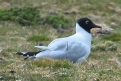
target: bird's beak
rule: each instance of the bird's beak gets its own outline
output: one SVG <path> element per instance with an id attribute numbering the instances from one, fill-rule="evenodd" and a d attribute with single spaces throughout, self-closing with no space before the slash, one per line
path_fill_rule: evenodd
<path id="1" fill-rule="evenodd" d="M 102 27 L 98 25 L 94 25 L 94 28 L 101 28 L 102 30 Z"/>

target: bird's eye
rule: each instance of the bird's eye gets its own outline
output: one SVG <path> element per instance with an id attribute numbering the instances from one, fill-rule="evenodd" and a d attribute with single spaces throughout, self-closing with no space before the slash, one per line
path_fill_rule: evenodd
<path id="1" fill-rule="evenodd" d="M 89 24 L 89 21 L 88 20 L 84 23 Z"/>

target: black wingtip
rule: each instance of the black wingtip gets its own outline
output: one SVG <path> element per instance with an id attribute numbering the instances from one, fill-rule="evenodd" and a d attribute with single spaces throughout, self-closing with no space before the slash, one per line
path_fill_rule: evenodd
<path id="1" fill-rule="evenodd" d="M 24 60 L 31 59 L 35 59 L 36 57 L 34 56 L 40 52 L 42 51 L 39 51 L 35 52 L 18 52 L 15 54 L 25 56 Z"/>
<path id="2" fill-rule="evenodd" d="M 22 52 L 18 52 L 15 54 L 22 55 L 24 54 Z"/>
<path id="3" fill-rule="evenodd" d="M 17 52 L 16 54 L 24 56 L 27 56 L 28 54 L 28 52 Z"/>
<path id="4" fill-rule="evenodd" d="M 40 52 L 42 51 L 38 51 L 36 52 L 18 52 L 15 54 L 26 56 L 34 56 Z"/>

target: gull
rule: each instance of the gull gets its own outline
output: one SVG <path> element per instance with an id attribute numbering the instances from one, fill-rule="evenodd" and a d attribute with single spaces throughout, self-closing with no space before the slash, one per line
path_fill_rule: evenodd
<path id="1" fill-rule="evenodd" d="M 40 48 L 41 50 L 42 51 L 34 52 L 17 52 L 18 55 L 28 56 L 24 59 L 32 58 L 31 59 L 33 58 L 36 59 L 41 58 L 45 58 L 60 59 L 66 59 L 73 63 L 81 63 L 85 61 L 89 55 L 91 51 L 91 43 L 92 39 L 91 30 L 93 28 L 102 28 L 102 27 L 95 24 L 88 18 L 79 18 L 81 19 L 77 20 L 76 25 L 76 30 L 75 34 L 72 35 L 67 37 L 62 38 L 58 38 L 49 43 L 49 45 L 47 46 L 35 46 L 36 48 Z"/>

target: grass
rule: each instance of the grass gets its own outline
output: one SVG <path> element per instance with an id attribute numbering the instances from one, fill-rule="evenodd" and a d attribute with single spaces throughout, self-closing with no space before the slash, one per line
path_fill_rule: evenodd
<path id="1" fill-rule="evenodd" d="M 58 15 L 63 15 L 65 19 L 66 18 L 73 22 L 68 24 L 70 31 L 69 33 L 57 33 L 55 29 L 49 24 L 43 24 L 35 26 L 22 26 L 19 24 L 13 21 L 0 21 L 0 76 L 3 81 L 14 81 L 18 80 L 23 81 L 120 81 L 121 79 L 121 55 L 120 51 L 121 47 L 121 38 L 120 27 L 121 23 L 120 8 L 121 0 L 104 0 L 100 1 L 96 0 L 57 0 L 52 0 L 54 1 L 46 0 L 25 0 L 27 1 L 21 0 L 0 0 L 0 9 L 8 9 L 16 6 L 19 7 L 28 5 L 29 6 L 36 6 L 40 8 L 41 8 L 41 14 L 42 16 L 46 16 L 51 15 L 47 12 L 52 9 L 58 11 Z M 94 22 L 99 23 L 103 23 L 114 29 L 116 33 L 114 33 L 100 37 L 101 38 L 94 38 L 93 41 L 92 47 L 92 51 L 88 59 L 84 63 L 80 64 L 73 64 L 71 63 L 67 60 L 55 60 L 47 58 L 40 59 L 36 60 L 23 60 L 23 57 L 21 56 L 16 55 L 15 53 L 19 51 L 38 51 L 39 49 L 34 48 L 34 46 L 39 44 L 40 43 L 47 45 L 52 40 L 59 37 L 69 36 L 75 32 L 72 28 L 75 27 L 75 23 L 78 18 L 80 18 L 81 17 L 87 17 L 91 18 Z M 64 12 L 70 10 L 77 12 L 74 14 L 64 14 Z M 91 16 L 92 14 L 98 16 L 102 16 L 98 18 L 95 18 Z M 111 25 L 112 22 L 118 24 L 115 26 Z M 15 72 L 16 73 L 12 73 L 11 71 Z"/>
<path id="2" fill-rule="evenodd" d="M 119 33 L 115 33 L 113 34 L 107 35 L 101 38 L 104 40 L 108 40 L 115 41 L 121 41 L 121 34 Z"/>
<path id="3" fill-rule="evenodd" d="M 118 47 L 116 43 L 111 41 L 102 41 L 97 43 L 96 43 L 92 45 L 92 51 L 117 51 L 118 49 Z"/>

